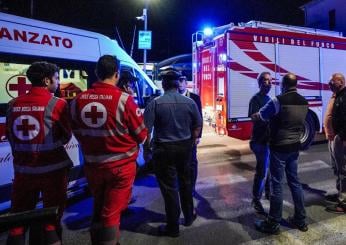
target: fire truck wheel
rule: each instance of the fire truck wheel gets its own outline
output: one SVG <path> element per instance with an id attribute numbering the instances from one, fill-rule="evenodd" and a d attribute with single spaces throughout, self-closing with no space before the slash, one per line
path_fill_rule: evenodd
<path id="1" fill-rule="evenodd" d="M 305 120 L 304 125 L 303 133 L 300 140 L 301 142 L 301 150 L 307 150 L 313 141 L 316 131 L 315 122 L 313 116 L 311 112 L 308 112 L 308 113 Z"/>

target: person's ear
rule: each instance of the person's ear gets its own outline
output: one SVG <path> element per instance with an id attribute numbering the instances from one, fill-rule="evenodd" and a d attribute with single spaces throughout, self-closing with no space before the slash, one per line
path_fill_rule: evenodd
<path id="1" fill-rule="evenodd" d="M 47 86 L 51 83 L 50 79 L 46 77 L 43 79 L 43 83 Z"/>

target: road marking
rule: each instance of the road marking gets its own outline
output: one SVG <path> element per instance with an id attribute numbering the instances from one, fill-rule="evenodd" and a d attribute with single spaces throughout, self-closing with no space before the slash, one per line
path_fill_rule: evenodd
<path id="1" fill-rule="evenodd" d="M 211 188 L 218 186 L 229 185 L 237 183 L 245 182 L 250 181 L 244 177 L 240 175 L 228 174 L 221 174 L 223 175 L 218 175 L 203 177 L 198 179 L 197 182 L 197 189 L 199 190 Z"/>
<path id="2" fill-rule="evenodd" d="M 305 162 L 298 163 L 298 173 L 302 173 L 319 170 L 331 168 L 327 163 L 321 160 L 315 160 L 317 161 Z"/>

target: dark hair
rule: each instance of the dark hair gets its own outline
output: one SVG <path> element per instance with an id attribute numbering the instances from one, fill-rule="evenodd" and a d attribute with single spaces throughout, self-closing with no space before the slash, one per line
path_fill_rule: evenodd
<path id="1" fill-rule="evenodd" d="M 162 82 L 162 86 L 165 91 L 168 90 L 173 89 L 177 89 L 179 86 L 179 79 L 174 77 L 163 77 Z"/>
<path id="2" fill-rule="evenodd" d="M 297 85 L 297 78 L 295 74 L 291 73 L 287 73 L 282 79 L 282 83 L 286 88 L 290 88 L 298 86 Z"/>
<path id="3" fill-rule="evenodd" d="M 26 73 L 26 75 L 34 87 L 42 87 L 46 86 L 44 82 L 43 83 L 44 78 L 48 78 L 51 79 L 57 71 L 58 72 L 59 72 L 59 68 L 54 64 L 46 62 L 42 61 L 44 62 L 34 62 L 28 69 Z"/>
<path id="4" fill-rule="evenodd" d="M 270 72 L 263 72 L 258 76 L 257 80 L 258 82 L 258 86 L 260 87 L 264 80 L 266 75 L 271 75 Z"/>
<path id="5" fill-rule="evenodd" d="M 99 59 L 96 66 L 95 73 L 99 79 L 104 80 L 108 78 L 110 78 L 117 72 L 119 72 L 120 68 L 120 62 L 117 58 L 116 56 L 106 55 L 104 55 L 99 58 Z"/>

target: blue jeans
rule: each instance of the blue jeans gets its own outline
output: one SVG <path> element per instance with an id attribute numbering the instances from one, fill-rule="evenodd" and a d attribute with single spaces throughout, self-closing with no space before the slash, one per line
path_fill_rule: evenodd
<path id="1" fill-rule="evenodd" d="M 292 196 L 295 208 L 294 219 L 297 224 L 301 225 L 305 224 L 306 214 L 304 204 L 304 197 L 301 183 L 299 181 L 297 171 L 297 162 L 299 156 L 299 152 L 282 153 L 280 152 L 271 151 L 270 158 L 270 165 L 271 179 L 272 191 L 270 201 L 270 209 L 268 218 L 275 222 L 280 223 L 282 216 L 283 197 L 282 190 L 282 184 L 284 172 L 285 170 L 288 185 L 291 191 Z"/>
<path id="2" fill-rule="evenodd" d="M 257 164 L 256 165 L 256 171 L 254 176 L 253 189 L 253 199 L 260 200 L 264 189 L 265 187 L 266 193 L 270 193 L 270 174 L 268 170 L 269 170 L 269 157 L 270 153 L 268 145 L 259 144 L 252 142 L 250 142 L 250 147 L 251 149 L 254 153 L 256 157 Z"/>

